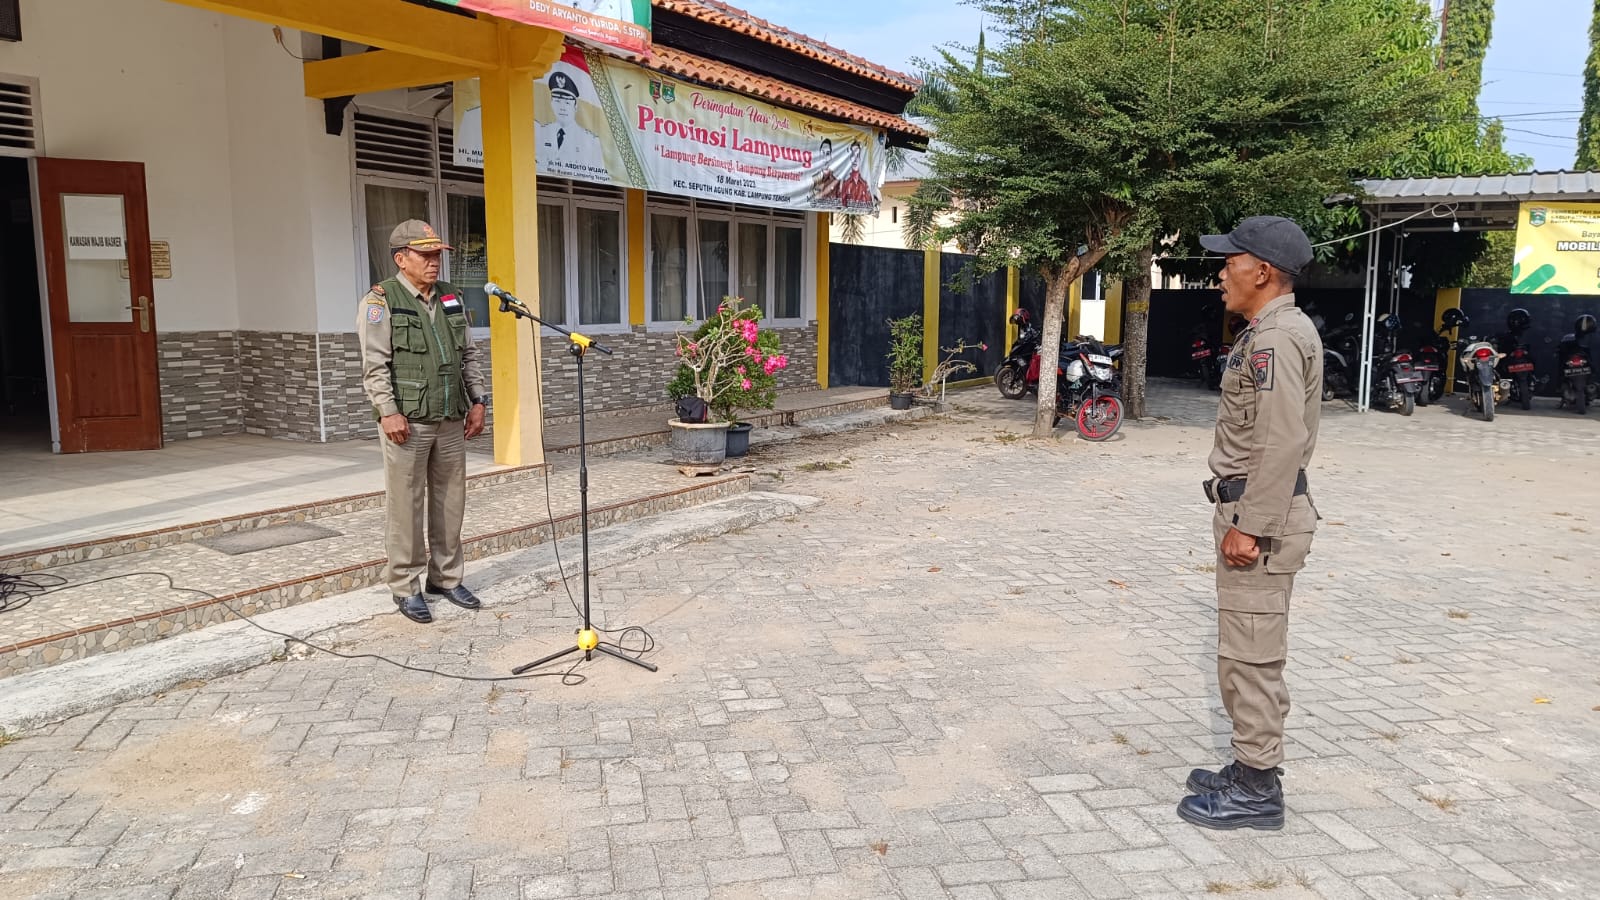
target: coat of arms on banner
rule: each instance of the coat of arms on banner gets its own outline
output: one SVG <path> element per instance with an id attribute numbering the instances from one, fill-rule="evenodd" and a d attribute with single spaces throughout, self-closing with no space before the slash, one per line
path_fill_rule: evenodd
<path id="1" fill-rule="evenodd" d="M 669 103 L 675 101 L 675 85 L 658 80 L 650 80 L 650 93 L 653 100 L 664 100 Z"/>
<path id="2" fill-rule="evenodd" d="M 1548 209 L 1541 207 L 1534 207 L 1529 209 L 1529 224 L 1533 227 L 1539 227 L 1546 224 L 1548 217 Z"/>

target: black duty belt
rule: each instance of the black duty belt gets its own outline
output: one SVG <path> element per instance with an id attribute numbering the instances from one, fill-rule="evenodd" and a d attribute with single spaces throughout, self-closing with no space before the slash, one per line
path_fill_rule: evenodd
<path id="1" fill-rule="evenodd" d="M 1235 503 L 1241 500 L 1245 492 L 1247 480 L 1243 478 L 1220 480 L 1212 478 L 1202 483 L 1208 501 L 1215 503 Z M 1297 475 L 1293 495 L 1305 495 L 1309 489 L 1305 470 L 1300 470 Z"/>

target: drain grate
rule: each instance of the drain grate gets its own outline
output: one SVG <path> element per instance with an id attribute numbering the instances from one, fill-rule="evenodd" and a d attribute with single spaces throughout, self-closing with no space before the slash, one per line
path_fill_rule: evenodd
<path id="1" fill-rule="evenodd" d="M 230 555 L 242 555 L 290 545 L 341 536 L 342 532 L 321 526 L 302 522 L 285 524 L 256 529 L 249 529 L 197 541 L 202 546 Z"/>

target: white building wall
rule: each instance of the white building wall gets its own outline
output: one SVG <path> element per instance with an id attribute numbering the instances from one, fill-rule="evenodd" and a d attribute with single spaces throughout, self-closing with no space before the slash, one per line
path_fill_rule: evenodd
<path id="1" fill-rule="evenodd" d="M 239 311 L 233 301 L 235 246 L 221 17 L 155 0 L 22 0 L 23 42 L 0 44 L 0 72 L 38 77 L 44 154 L 56 157 L 144 162 L 152 238 L 172 243 L 174 278 L 155 283 L 156 317 L 160 330 L 193 331 L 237 328 Z"/>

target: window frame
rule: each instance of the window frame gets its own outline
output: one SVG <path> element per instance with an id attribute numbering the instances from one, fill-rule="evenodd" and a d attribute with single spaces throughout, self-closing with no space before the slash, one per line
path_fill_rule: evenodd
<path id="1" fill-rule="evenodd" d="M 705 307 L 699 296 L 702 285 L 699 254 L 701 218 L 725 222 L 729 228 L 728 279 L 730 290 L 736 290 L 739 283 L 740 225 L 746 223 L 764 225 L 766 262 L 763 321 L 768 327 L 790 329 L 808 327 L 815 317 L 815 287 L 816 267 L 814 254 L 807 251 L 813 244 L 817 218 L 815 213 L 776 209 L 766 209 L 659 194 L 650 191 L 645 198 L 645 242 L 641 249 L 647 261 L 653 252 L 654 233 L 649 224 L 654 214 L 685 216 L 688 220 L 687 239 L 689 243 L 686 303 L 691 313 Z M 779 226 L 800 230 L 802 246 L 802 275 L 798 318 L 775 318 L 777 279 L 776 239 Z M 654 317 L 654 286 L 653 275 L 647 262 L 645 268 L 645 330 L 655 332 L 677 330 L 688 326 L 682 321 L 662 321 Z M 692 325 L 703 323 L 704 318 L 693 318 Z"/>
<path id="2" fill-rule="evenodd" d="M 537 203 L 564 207 L 562 233 L 565 301 L 563 327 L 593 334 L 614 334 L 631 332 L 629 320 L 629 285 L 630 253 L 626 194 L 619 188 L 615 197 L 599 196 L 574 191 L 571 180 L 541 178 L 537 190 Z M 579 207 L 617 213 L 619 258 L 618 323 L 588 325 L 580 322 L 577 228 Z M 541 327 L 541 335 L 560 337 L 560 333 L 546 327 Z"/>

